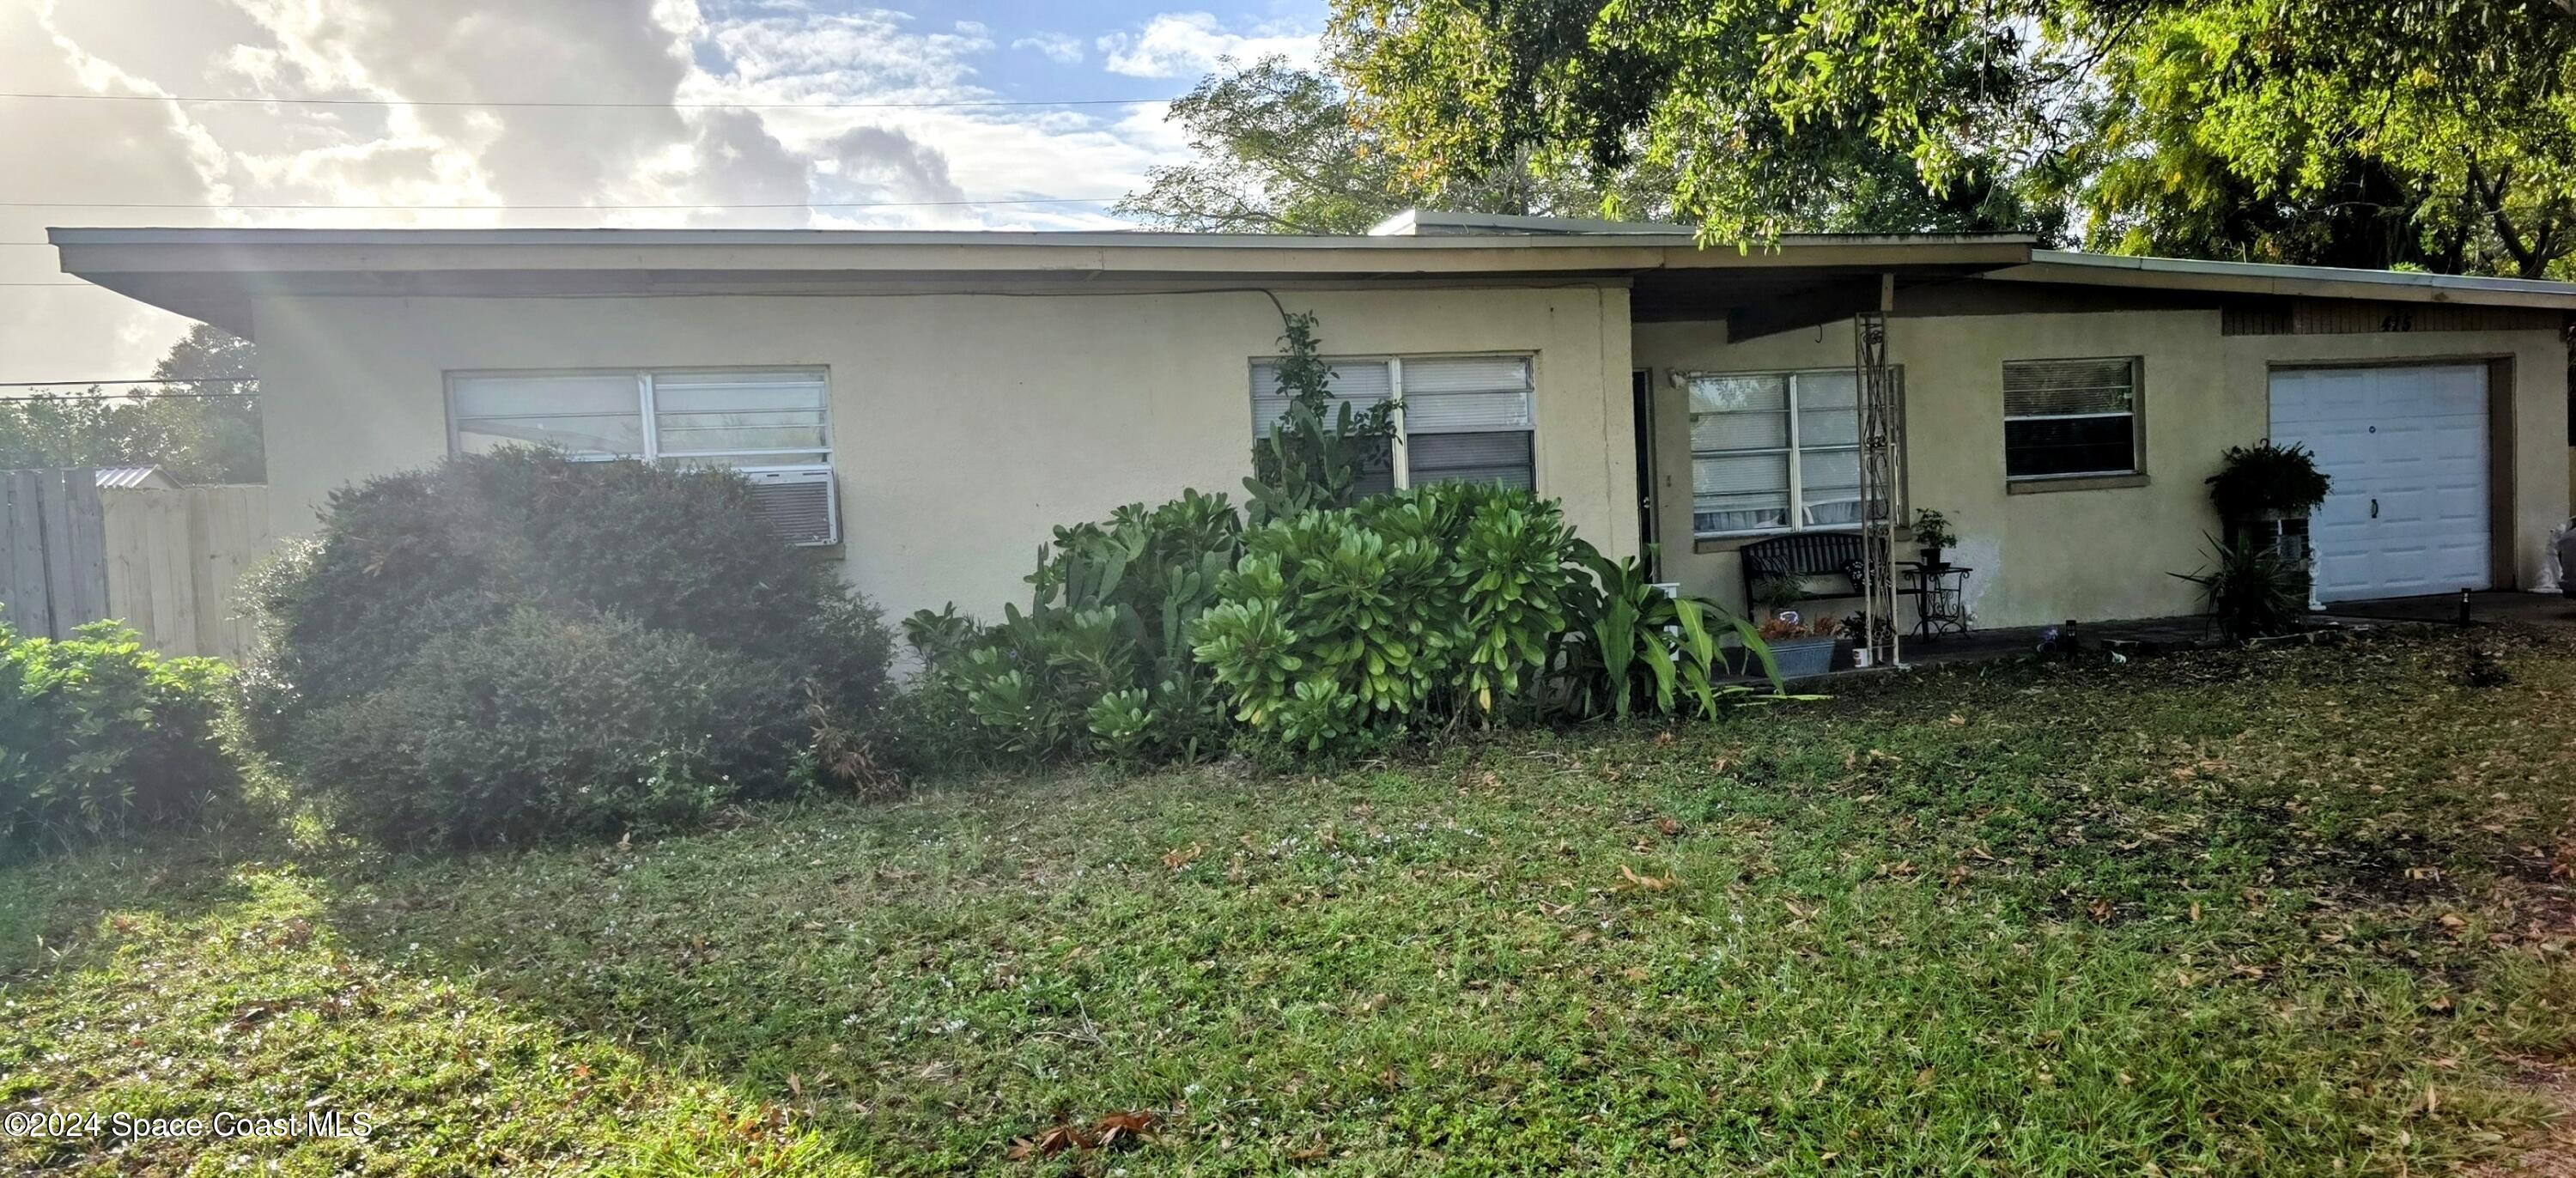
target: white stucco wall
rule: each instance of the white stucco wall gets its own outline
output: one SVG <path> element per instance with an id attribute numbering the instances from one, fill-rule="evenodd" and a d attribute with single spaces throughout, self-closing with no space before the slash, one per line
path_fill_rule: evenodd
<path id="1" fill-rule="evenodd" d="M 1249 358 L 1275 354 L 1281 319 L 1268 296 L 1243 292 L 1135 295 L 694 296 L 650 298 L 264 298 L 255 307 L 274 509 L 280 535 L 307 532 L 325 495 L 356 478 L 432 463 L 447 451 L 443 373 L 460 369 L 822 366 L 829 370 L 848 575 L 893 616 L 951 601 L 986 618 L 1027 594 L 1023 579 L 1054 525 L 1101 517 L 1122 502 L 1163 500 L 1188 487 L 1240 495 L 1250 469 Z M 1616 286 L 1278 291 L 1289 310 L 1315 310 L 1328 354 L 1534 353 L 1537 479 L 1542 493 L 1561 499 L 1575 528 L 1609 552 L 1636 547 L 1627 292 Z"/>
<path id="2" fill-rule="evenodd" d="M 2264 438 L 2268 425 L 2268 373 L 2274 367 L 2362 361 L 2510 360 L 2514 506 L 2512 567 L 2516 584 L 2536 579 L 2543 540 L 2570 503 L 2565 346 L 2553 330 L 2223 336 L 2215 309 L 1895 318 L 1889 329 L 1889 358 L 1905 369 L 1907 508 L 1934 508 L 1948 514 L 1961 538 L 1953 561 L 1975 567 L 1970 602 L 1982 627 L 2185 614 L 2197 610 L 2197 587 L 2166 573 L 2195 571 L 2207 564 L 2207 535 L 2219 530 L 2204 484 L 2226 447 Z M 2141 356 L 2145 485 L 2016 494 L 2004 476 L 2001 370 L 2006 360 Z M 1741 607 L 1741 572 L 1732 544 L 1695 543 L 1692 533 L 1687 391 L 1667 378 L 1675 371 L 1741 371 L 1848 366 L 1854 357 L 1848 321 L 1729 344 L 1719 323 L 1640 324 L 1635 330 L 1635 363 L 1654 370 L 1658 515 L 1668 578 Z"/>

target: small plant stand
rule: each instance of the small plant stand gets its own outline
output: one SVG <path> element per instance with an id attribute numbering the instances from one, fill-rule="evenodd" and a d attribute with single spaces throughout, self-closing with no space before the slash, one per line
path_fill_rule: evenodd
<path id="1" fill-rule="evenodd" d="M 1902 562 L 1899 567 L 1908 584 L 1901 594 L 1915 598 L 1917 605 L 1917 620 L 1911 634 L 1921 638 L 1969 633 L 1972 622 L 1964 603 L 1965 586 L 1974 569 L 1945 563 Z"/>

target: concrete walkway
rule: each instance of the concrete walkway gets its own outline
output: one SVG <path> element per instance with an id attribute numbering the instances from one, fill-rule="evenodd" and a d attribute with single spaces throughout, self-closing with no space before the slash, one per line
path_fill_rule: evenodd
<path id="1" fill-rule="evenodd" d="M 2079 621 L 2076 627 L 2081 647 L 2087 651 L 2111 649 L 2150 654 L 2219 644 L 2217 632 L 2203 616 L 2188 616 L 2114 621 Z M 1902 646 L 1903 663 L 1915 666 L 1999 660 L 2038 653 L 2048 627 L 2022 627 L 1972 631 L 1963 635 L 1906 639 Z M 2322 625 L 2362 629 L 2393 623 L 2454 623 L 2460 611 L 2457 593 L 2435 596 L 2338 603 L 2310 619 Z M 2474 592 L 2470 599 L 2471 624 L 2524 623 L 2576 625 L 2576 598 L 2519 592 Z"/>

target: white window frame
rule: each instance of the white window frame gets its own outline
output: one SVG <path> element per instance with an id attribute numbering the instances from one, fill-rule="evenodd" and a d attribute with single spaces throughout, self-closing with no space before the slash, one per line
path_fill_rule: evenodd
<path id="1" fill-rule="evenodd" d="M 1344 365 L 1386 364 L 1389 370 L 1389 399 L 1394 402 L 1391 474 L 1395 489 L 1402 490 L 1412 487 L 1409 448 L 1409 429 L 1404 417 L 1403 355 L 1319 356 L 1322 363 L 1337 370 Z M 1543 484 L 1539 468 L 1540 438 L 1536 409 L 1539 360 L 1535 352 L 1507 351 L 1462 351 L 1454 352 L 1408 354 L 1413 360 L 1459 359 L 1517 359 L 1526 365 L 1528 383 L 1524 390 L 1528 424 L 1519 430 L 1438 431 L 1434 433 L 1467 432 L 1526 432 L 1530 441 L 1533 492 Z M 1288 357 L 1276 355 L 1251 358 L 1247 366 L 1247 389 L 1261 364 L 1277 365 Z M 1266 423 L 1256 419 L 1253 423 L 1255 442 L 1262 438 L 1261 429 Z M 1354 405 L 1354 413 L 1364 407 Z"/>
<path id="2" fill-rule="evenodd" d="M 1691 371 L 1678 374 L 1684 389 L 1686 439 L 1692 434 L 1696 418 L 1707 415 L 1689 410 L 1688 396 L 1690 383 L 1704 379 L 1784 377 L 1789 380 L 1784 407 L 1787 419 L 1788 446 L 1721 451 L 1701 451 L 1694 445 L 1690 450 L 1693 479 L 1691 490 L 1694 539 L 1715 539 L 1774 536 L 1798 533 L 1858 532 L 1860 523 L 1804 524 L 1802 417 L 1798 403 L 1800 377 L 1830 374 L 1853 377 L 1857 382 L 1857 375 L 1851 366 L 1823 366 L 1806 368 L 1729 371 Z M 1775 527 L 1701 532 L 1697 526 L 1696 461 L 1704 454 L 1733 455 L 1784 453 L 1787 459 L 1788 488 L 1787 525 Z M 1860 450 L 1857 440 L 1850 446 L 1818 447 L 1819 451 Z M 1856 436 L 1860 408 L 1857 396 L 1853 408 Z"/>
<path id="3" fill-rule="evenodd" d="M 2004 458 L 2007 483 L 2043 483 L 2057 480 L 2114 478 L 2145 473 L 2143 425 L 2144 377 L 2142 356 L 2099 356 L 2020 358 L 2005 360 L 1998 372 L 1999 380 L 2015 366 L 2122 361 L 2129 367 L 2129 409 L 2118 413 L 2034 414 L 2014 415 L 2005 413 Z M 2130 422 L 2130 459 L 2126 468 L 2016 475 L 2010 472 L 2010 424 L 2017 421 L 2088 420 L 2124 418 Z"/>
<path id="4" fill-rule="evenodd" d="M 782 455 L 817 455 L 816 461 L 788 463 L 735 462 L 729 468 L 746 472 L 801 470 L 823 467 L 836 470 L 831 375 L 827 365 L 720 366 L 701 367 L 498 369 L 455 370 L 444 374 L 446 422 L 450 454 L 463 453 L 460 415 L 455 404 L 458 381 L 485 378 L 593 377 L 631 375 L 635 382 L 643 453 L 628 455 L 606 454 L 572 455 L 574 461 L 608 461 L 631 459 L 649 462 L 717 458 L 753 458 Z M 726 451 L 665 452 L 660 445 L 654 382 L 657 376 L 724 374 L 729 373 L 752 375 L 810 375 L 822 389 L 822 446 L 809 448 Z"/>

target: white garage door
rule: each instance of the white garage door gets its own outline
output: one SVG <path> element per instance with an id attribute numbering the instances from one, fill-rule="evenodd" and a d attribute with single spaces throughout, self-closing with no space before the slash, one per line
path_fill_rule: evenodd
<path id="1" fill-rule="evenodd" d="M 2489 497 L 2487 371 L 2479 365 L 2279 370 L 2270 379 L 2270 435 L 2277 444 L 2305 444 L 2332 480 L 2331 494 L 2312 520 L 2319 597 L 2328 601 L 2431 594 L 2489 586 Z"/>

